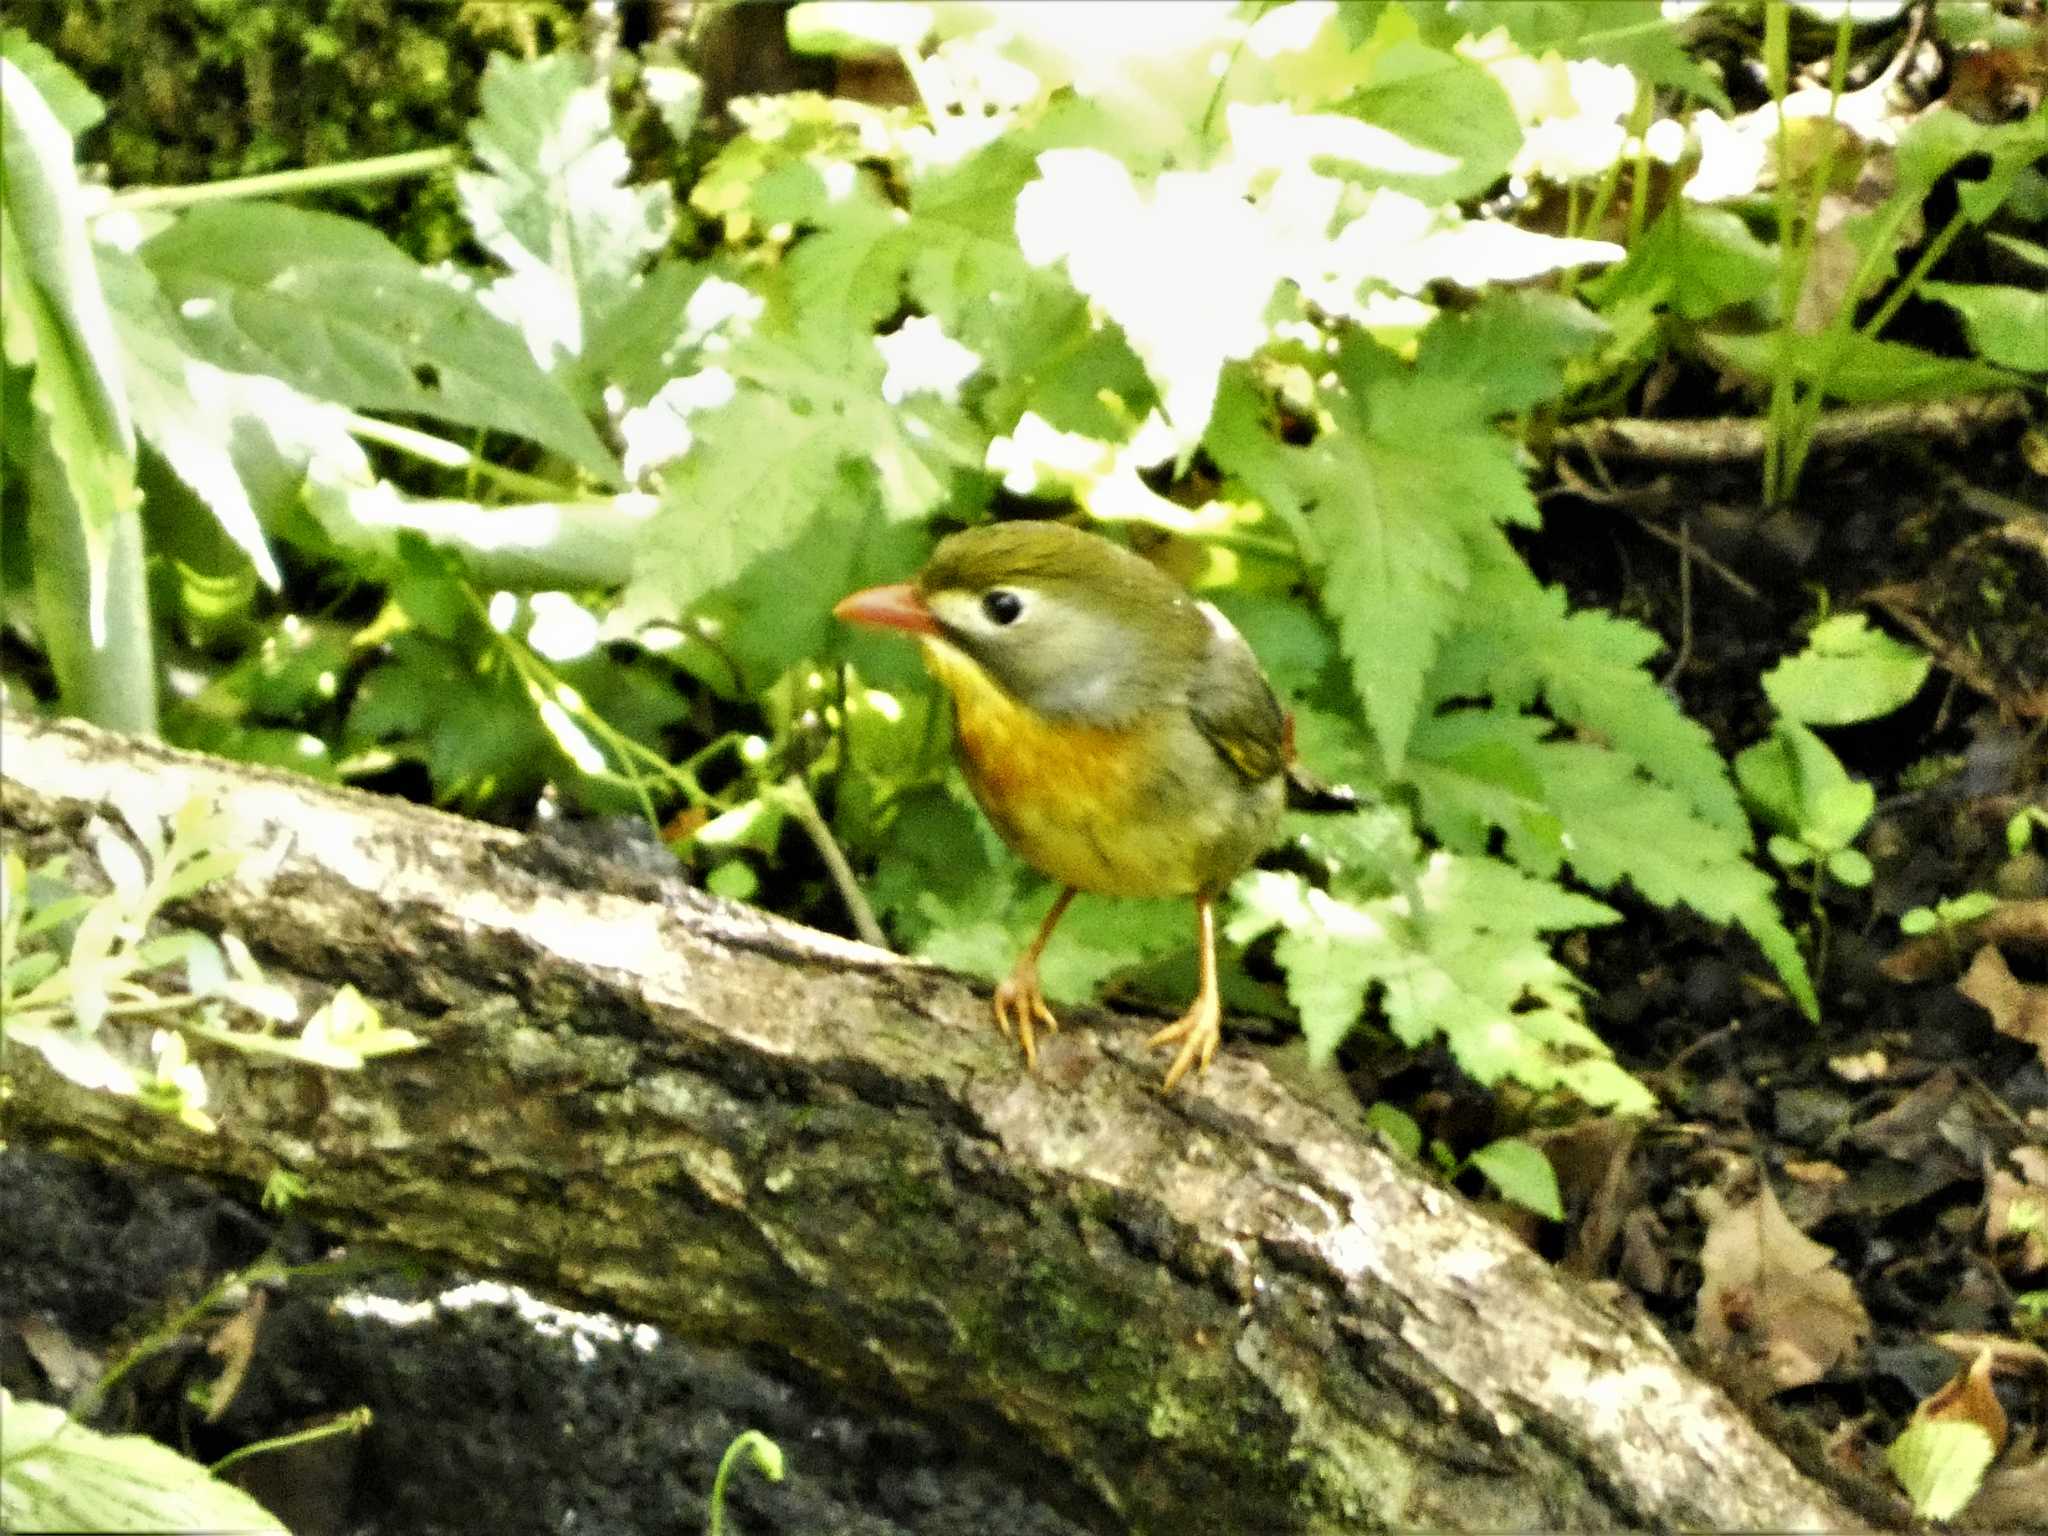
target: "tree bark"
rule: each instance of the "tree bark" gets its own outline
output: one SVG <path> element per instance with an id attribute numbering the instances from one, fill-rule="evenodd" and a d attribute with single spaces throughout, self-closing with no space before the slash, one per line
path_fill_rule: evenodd
<path id="1" fill-rule="evenodd" d="M 1689 1374 L 1657 1331 L 1561 1277 L 1512 1237 L 1290 1091 L 1242 1051 L 1226 1049 L 1208 1075 L 1163 1099 L 1139 1029 L 1092 1014 L 1047 1041 L 1034 1077 L 990 1026 L 986 995 L 954 976 L 532 839 L 388 800 L 54 723 L 5 716 L 0 828 L 31 859 L 69 847 L 119 798 L 170 814 L 194 794 L 226 802 L 258 842 L 289 839 L 275 866 L 201 891 L 180 919 L 242 934 L 274 977 L 315 998 L 348 981 L 429 1045 L 350 1074 L 207 1051 L 220 1131 L 207 1137 L 56 1076 L 29 1050 L 10 1052 L 10 1136 L 54 1149 L 259 1183 L 280 1166 L 307 1180 L 309 1213 L 334 1226 L 708 1339 L 756 1346 L 854 1390 L 887 1392 L 1014 1456 L 1080 1518 L 1104 1530 L 1276 1533 L 1384 1530 L 1853 1529 L 1859 1522 L 1795 1469 L 1720 1393 Z"/>

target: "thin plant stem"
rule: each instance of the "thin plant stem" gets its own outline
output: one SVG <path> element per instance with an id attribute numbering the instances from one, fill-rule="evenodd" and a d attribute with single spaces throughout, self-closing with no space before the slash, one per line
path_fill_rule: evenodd
<path id="1" fill-rule="evenodd" d="M 459 164 L 463 154 L 459 146 L 450 145 L 348 162 L 178 186 L 142 186 L 117 193 L 109 200 L 108 209 L 129 212 L 146 209 L 187 207 L 205 203 L 284 196 L 354 185 L 362 185 L 435 173 Z"/>
<path id="2" fill-rule="evenodd" d="M 1900 308 L 1917 290 L 1921 282 L 1944 255 L 1969 222 L 1967 214 L 1959 208 L 1952 216 L 1949 222 L 1925 248 L 1905 277 L 1901 280 L 1880 308 L 1859 328 L 1862 335 L 1873 338 L 1878 336 Z"/>
<path id="3" fill-rule="evenodd" d="M 723 1536 L 726 1489 L 732 1470 L 744 1455 L 750 1455 L 756 1466 L 770 1482 L 779 1482 L 783 1475 L 783 1458 L 779 1447 L 759 1431 L 748 1430 L 735 1438 L 723 1454 L 716 1472 L 710 1497 L 708 1536 Z"/>
<path id="4" fill-rule="evenodd" d="M 862 941 L 879 948 L 890 948 L 889 942 L 851 867 L 801 776 L 793 773 L 778 786 L 775 794 L 813 843 L 825 865 Z"/>
<path id="5" fill-rule="evenodd" d="M 208 1472 L 215 1477 L 235 1463 L 255 1456 L 286 1449 L 343 1434 L 362 1433 L 373 1421 L 373 1412 L 368 1406 L 359 1406 L 318 1425 L 262 1440 L 237 1448 L 210 1465 Z"/>
<path id="6" fill-rule="evenodd" d="M 1797 243 L 1788 130 L 1782 106 L 1789 92 L 1789 22 L 1786 0 L 1766 0 L 1764 11 L 1764 59 L 1768 86 L 1778 112 L 1773 142 L 1777 175 L 1773 192 L 1780 242 L 1777 343 L 1774 352 L 1763 469 L 1766 501 L 1776 503 L 1782 489 L 1782 453 L 1789 432 L 1794 381 L 1794 352 L 1791 326 L 1806 272 Z"/>
<path id="7" fill-rule="evenodd" d="M 346 425 L 352 434 L 450 470 L 461 470 L 491 481 L 501 488 L 535 500 L 557 503 L 580 498 L 558 483 L 496 464 L 462 446 L 426 432 L 352 412 L 346 415 Z"/>

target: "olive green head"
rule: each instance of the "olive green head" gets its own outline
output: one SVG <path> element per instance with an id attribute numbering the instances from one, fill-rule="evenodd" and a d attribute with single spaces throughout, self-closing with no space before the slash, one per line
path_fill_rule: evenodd
<path id="1" fill-rule="evenodd" d="M 1044 716 L 1115 725 L 1184 700 L 1190 680 L 1210 642 L 1210 628 L 1198 605 L 1179 585 L 1142 558 L 1105 538 L 1058 523 L 1013 521 L 966 530 L 943 539 L 913 585 L 937 628 L 935 638 L 964 654 L 1019 700 Z"/>

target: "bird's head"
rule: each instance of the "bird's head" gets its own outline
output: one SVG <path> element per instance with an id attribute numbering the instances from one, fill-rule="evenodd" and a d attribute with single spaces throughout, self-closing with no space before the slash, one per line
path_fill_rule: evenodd
<path id="1" fill-rule="evenodd" d="M 1013 521 L 966 530 L 943 539 L 914 581 L 859 591 L 837 604 L 834 615 L 847 622 L 902 631 L 921 637 L 939 675 L 959 692 L 958 666 L 972 666 L 1024 706 L 1047 718 L 1116 726 L 1184 700 L 1189 681 L 1210 639 L 1209 625 L 1196 602 L 1170 578 L 1138 556 L 1105 538 L 1053 522 Z"/>

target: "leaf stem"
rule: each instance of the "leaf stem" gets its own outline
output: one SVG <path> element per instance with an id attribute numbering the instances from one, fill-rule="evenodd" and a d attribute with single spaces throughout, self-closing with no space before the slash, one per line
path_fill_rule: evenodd
<path id="1" fill-rule="evenodd" d="M 801 776 L 792 773 L 773 792 L 809 837 L 825 865 L 862 941 L 879 948 L 890 949 L 889 942 L 851 867 Z"/>
<path id="2" fill-rule="evenodd" d="M 463 151 L 457 145 L 439 147 L 335 164 L 233 178 L 189 185 L 141 186 L 114 194 L 107 208 L 127 212 L 156 208 L 179 208 L 214 202 L 291 195 L 343 186 L 368 184 L 437 172 L 458 164 Z"/>
<path id="3" fill-rule="evenodd" d="M 344 421 L 350 433 L 449 470 L 462 470 L 493 482 L 503 489 L 537 500 L 556 504 L 574 498 L 574 493 L 558 483 L 496 464 L 462 446 L 429 433 L 350 411 Z"/>
<path id="4" fill-rule="evenodd" d="M 313 1442 L 340 1434 L 361 1433 L 373 1422 L 373 1412 L 368 1406 L 358 1406 L 320 1424 L 248 1444 L 226 1454 L 208 1468 L 210 1474 L 216 1477 L 229 1466 L 248 1458 Z"/>

